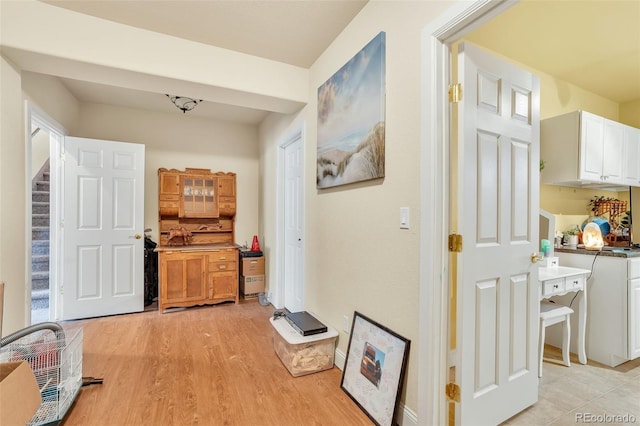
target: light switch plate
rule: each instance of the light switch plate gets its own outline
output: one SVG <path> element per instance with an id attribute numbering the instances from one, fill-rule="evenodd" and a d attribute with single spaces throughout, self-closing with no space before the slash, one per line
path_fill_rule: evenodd
<path id="1" fill-rule="evenodd" d="M 401 207 L 400 210 L 400 228 L 403 229 L 409 229 L 410 225 L 410 211 L 408 207 Z"/>

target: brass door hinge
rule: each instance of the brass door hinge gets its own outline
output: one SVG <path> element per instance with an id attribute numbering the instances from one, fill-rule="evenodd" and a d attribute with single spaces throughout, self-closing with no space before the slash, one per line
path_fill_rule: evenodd
<path id="1" fill-rule="evenodd" d="M 450 252 L 455 252 L 457 253 L 462 252 L 462 245 L 463 243 L 462 239 L 462 235 L 456 234 L 450 234 L 448 238 L 448 248 Z"/>
<path id="2" fill-rule="evenodd" d="M 455 84 L 450 84 L 448 90 L 449 102 L 453 103 L 457 103 L 461 101 L 462 99 L 463 94 L 462 87 L 461 83 L 457 83 Z"/>
<path id="3" fill-rule="evenodd" d="M 460 390 L 459 386 L 455 383 L 451 382 L 446 385 L 446 389 L 445 391 L 448 401 L 453 402 L 460 402 Z"/>

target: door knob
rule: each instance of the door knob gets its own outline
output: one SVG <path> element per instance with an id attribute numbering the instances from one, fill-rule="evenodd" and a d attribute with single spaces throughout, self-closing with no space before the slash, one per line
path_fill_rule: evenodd
<path id="1" fill-rule="evenodd" d="M 543 256 L 541 256 L 537 253 L 533 252 L 535 253 L 532 253 L 530 259 L 531 259 L 531 263 L 535 263 L 539 261 L 543 260 Z"/>
<path id="2" fill-rule="evenodd" d="M 139 234 L 135 234 L 134 238 L 135 237 L 136 239 L 140 239 L 143 237 Z"/>

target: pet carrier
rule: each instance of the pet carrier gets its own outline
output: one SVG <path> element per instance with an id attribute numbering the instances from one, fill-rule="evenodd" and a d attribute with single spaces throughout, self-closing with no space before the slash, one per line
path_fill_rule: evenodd
<path id="1" fill-rule="evenodd" d="M 82 376 L 82 328 L 64 330 L 58 323 L 41 323 L 26 328 L 0 339 L 0 361 L 14 361 L 25 360 L 31 367 L 39 387 L 42 399 L 42 403 L 27 425 L 45 425 L 58 424 L 64 417 L 77 395 L 83 383 Z"/>

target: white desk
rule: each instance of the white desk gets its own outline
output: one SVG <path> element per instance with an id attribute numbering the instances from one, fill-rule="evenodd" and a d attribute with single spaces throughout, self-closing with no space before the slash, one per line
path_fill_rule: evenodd
<path id="1" fill-rule="evenodd" d="M 585 340 L 587 313 L 587 288 L 586 283 L 587 277 L 591 272 L 590 270 L 577 268 L 559 266 L 550 268 L 540 267 L 538 279 L 540 283 L 538 295 L 540 300 L 562 295 L 572 292 L 579 292 L 576 298 L 578 305 L 577 337 L 578 351 L 578 356 L 580 364 L 586 364 L 587 360 L 585 348 Z"/>

